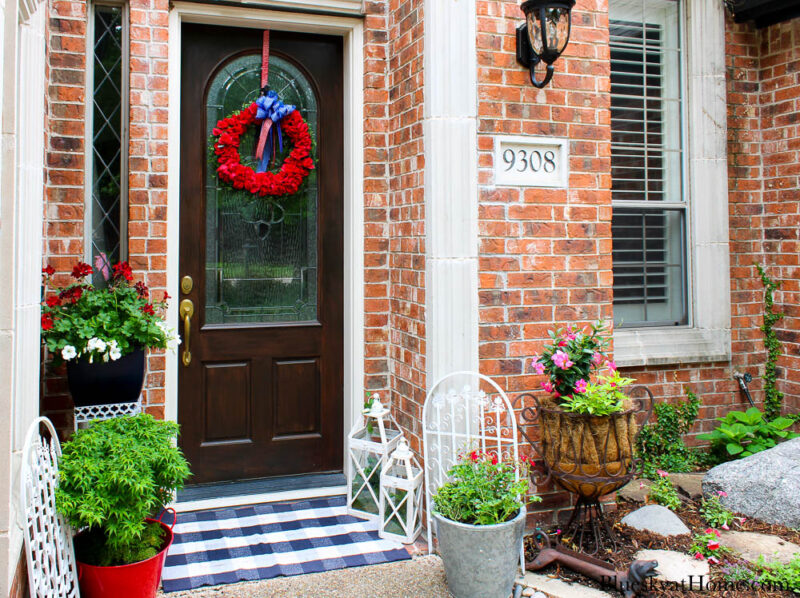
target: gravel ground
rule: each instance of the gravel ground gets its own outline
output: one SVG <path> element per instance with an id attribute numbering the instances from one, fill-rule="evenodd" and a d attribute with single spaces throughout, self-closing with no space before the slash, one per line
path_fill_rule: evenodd
<path id="1" fill-rule="evenodd" d="M 197 589 L 193 591 L 165 594 L 159 593 L 158 598 L 264 598 L 268 597 L 293 598 L 404 598 L 408 597 L 443 598 L 452 597 L 446 588 L 443 565 L 438 555 L 416 557 L 412 560 L 289 577 L 281 577 L 268 580 Z"/>

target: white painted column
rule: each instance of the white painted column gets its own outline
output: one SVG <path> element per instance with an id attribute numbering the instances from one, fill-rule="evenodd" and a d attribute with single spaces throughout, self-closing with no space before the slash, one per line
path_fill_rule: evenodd
<path id="1" fill-rule="evenodd" d="M 476 11 L 475 0 L 424 0 L 424 118 L 423 122 L 426 253 L 426 303 L 427 387 L 431 387 L 439 377 L 453 371 L 478 369 L 478 198 L 477 171 L 477 98 Z"/>
<path id="2" fill-rule="evenodd" d="M 29 423 L 39 414 L 40 328 L 40 296 L 43 238 L 45 71 L 45 4 L 34 1 L 5 4 L 3 29 L 2 114 L 2 159 L 0 163 L 0 255 L 7 257 L 0 264 L 0 279 L 7 282 L 0 287 L 0 424 L 0 551 L 0 595 L 7 595 L 16 567 L 23 539 L 19 522 L 19 474 L 20 452 Z"/>

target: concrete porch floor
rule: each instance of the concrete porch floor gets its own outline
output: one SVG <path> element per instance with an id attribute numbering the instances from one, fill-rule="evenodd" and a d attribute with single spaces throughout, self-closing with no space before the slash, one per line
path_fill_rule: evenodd
<path id="1" fill-rule="evenodd" d="M 402 598 L 411 597 L 450 598 L 451 594 L 447 591 L 442 561 L 437 555 L 417 556 L 411 560 L 361 567 L 349 568 L 326 572 L 204 588 L 190 591 L 165 594 L 159 591 L 158 598 L 306 598 L 368 598 Z"/>

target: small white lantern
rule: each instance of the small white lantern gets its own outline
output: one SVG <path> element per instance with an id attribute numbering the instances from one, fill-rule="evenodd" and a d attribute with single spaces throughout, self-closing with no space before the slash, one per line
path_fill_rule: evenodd
<path id="1" fill-rule="evenodd" d="M 348 514 L 371 520 L 378 520 L 379 514 L 380 476 L 392 450 L 395 449 L 402 435 L 399 426 L 392 416 L 389 409 L 381 403 L 379 395 L 375 394 L 370 409 L 364 411 L 364 416 L 348 435 L 348 450 L 350 465 L 348 473 L 348 493 L 347 510 Z"/>
<path id="2" fill-rule="evenodd" d="M 380 479 L 380 520 L 379 537 L 387 539 L 394 539 L 406 544 L 413 543 L 421 531 L 422 520 L 421 515 L 422 487 L 423 472 L 409 447 L 406 439 L 402 438 L 383 470 Z"/>

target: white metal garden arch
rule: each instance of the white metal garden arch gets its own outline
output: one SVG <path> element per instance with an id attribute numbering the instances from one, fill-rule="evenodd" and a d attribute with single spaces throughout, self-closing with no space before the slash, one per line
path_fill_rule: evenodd
<path id="1" fill-rule="evenodd" d="M 429 549 L 433 548 L 432 507 L 432 497 L 441 485 L 448 481 L 447 472 L 465 452 L 475 450 L 495 455 L 502 461 L 515 463 L 517 480 L 519 480 L 517 423 L 512 406 L 506 394 L 497 383 L 490 378 L 477 372 L 459 371 L 447 375 L 437 381 L 428 393 L 423 409 L 423 447 L 425 486 L 427 537 Z"/>
<path id="2" fill-rule="evenodd" d="M 24 520 L 22 524 L 24 535 L 30 591 L 32 598 L 79 598 L 78 579 L 71 529 L 56 510 L 55 492 L 59 477 L 58 466 L 61 450 L 57 434 L 50 420 L 40 416 L 31 425 L 27 434 L 23 450 L 20 481 L 20 497 Z M 42 424 L 47 430 L 50 439 L 41 437 L 40 428 Z"/>

